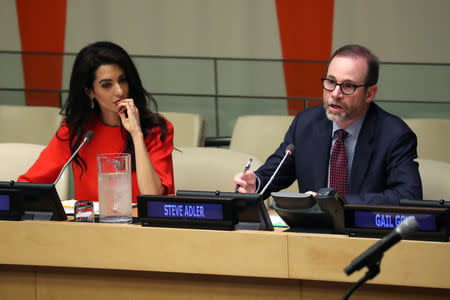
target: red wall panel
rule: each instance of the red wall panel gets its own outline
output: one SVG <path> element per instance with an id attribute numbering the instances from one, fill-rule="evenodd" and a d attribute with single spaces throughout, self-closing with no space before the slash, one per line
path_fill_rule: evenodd
<path id="1" fill-rule="evenodd" d="M 288 60 L 312 60 L 316 62 L 283 62 L 287 97 L 316 97 L 320 98 L 322 95 L 322 89 L 320 78 L 325 75 L 326 69 L 326 62 L 319 62 L 328 60 L 331 54 L 333 17 L 334 7 L 334 0 L 311 1 L 303 0 L 276 0 L 276 5 L 283 59 Z M 295 114 L 304 108 L 303 102 L 296 100 L 288 100 L 288 110 L 289 114 Z M 309 101 L 308 107 L 319 105 L 322 101 Z"/>
<path id="2" fill-rule="evenodd" d="M 66 12 L 67 3 L 66 0 L 41 0 L 37 1 L 29 0 L 16 0 L 16 4 L 22 52 L 44 52 L 47 54 L 38 54 L 26 53 L 22 55 L 25 89 L 38 89 L 60 90 L 62 86 L 62 78 L 63 56 L 50 53 L 64 53 L 64 47 Z M 60 99 L 58 93 L 46 92 L 25 92 L 27 105 L 44 106 L 60 106 Z"/>

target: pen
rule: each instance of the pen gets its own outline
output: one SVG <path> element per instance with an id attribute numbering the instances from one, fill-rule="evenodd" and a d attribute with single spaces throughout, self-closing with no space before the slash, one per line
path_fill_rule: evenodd
<path id="1" fill-rule="evenodd" d="M 249 170 L 253 160 L 252 159 L 251 157 L 244 168 L 243 175 L 242 173 L 241 179 L 243 178 L 245 173 Z M 236 193 L 239 188 L 240 186 L 238 183 L 235 188 L 235 191 Z"/>

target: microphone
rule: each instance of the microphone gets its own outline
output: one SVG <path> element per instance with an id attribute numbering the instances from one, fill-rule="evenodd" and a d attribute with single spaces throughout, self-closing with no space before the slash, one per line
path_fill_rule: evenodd
<path id="1" fill-rule="evenodd" d="M 286 148 L 284 157 L 283 158 L 279 164 L 276 170 L 275 170 L 267 184 L 265 185 L 263 189 L 263 190 L 258 194 L 263 195 L 266 190 L 270 185 L 287 157 L 287 156 L 292 155 L 295 149 L 295 145 L 291 144 L 289 144 Z"/>
<path id="2" fill-rule="evenodd" d="M 380 260 L 384 252 L 401 240 L 405 235 L 415 231 L 418 229 L 419 225 L 415 218 L 412 216 L 410 216 L 405 219 L 390 233 L 382 239 L 373 245 L 361 255 L 351 262 L 349 266 L 344 269 L 345 273 L 349 275 L 365 266 L 376 263 Z"/>
<path id="3" fill-rule="evenodd" d="M 81 144 L 80 145 L 69 159 L 63 167 L 60 172 L 57 178 L 53 184 L 56 185 L 56 184 L 59 180 L 68 164 L 70 163 L 78 152 L 84 145 L 85 143 L 89 142 L 92 138 L 94 134 L 93 131 L 89 130 L 86 134 Z"/>

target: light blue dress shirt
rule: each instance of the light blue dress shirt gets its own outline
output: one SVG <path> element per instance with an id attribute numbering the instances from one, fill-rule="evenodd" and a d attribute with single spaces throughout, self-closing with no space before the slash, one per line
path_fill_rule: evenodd
<path id="1" fill-rule="evenodd" d="M 350 185 L 351 173 L 351 169 L 353 161 L 355 151 L 355 147 L 357 142 L 358 136 L 365 118 L 365 114 L 363 117 L 345 129 L 347 135 L 344 140 L 345 146 L 346 147 L 347 161 L 348 185 Z M 330 156 L 331 158 L 331 153 L 335 143 L 338 137 L 337 130 L 341 129 L 336 122 L 333 122 L 332 139 L 332 144 L 330 150 Z M 328 170 L 328 188 L 330 183 L 330 160 Z"/>

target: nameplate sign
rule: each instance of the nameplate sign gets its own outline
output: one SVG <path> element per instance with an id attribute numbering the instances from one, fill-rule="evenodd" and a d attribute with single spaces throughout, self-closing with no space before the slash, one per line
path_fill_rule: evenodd
<path id="1" fill-rule="evenodd" d="M 173 196 L 138 195 L 138 221 L 142 222 L 142 226 L 169 227 L 191 228 L 208 229 L 234 230 L 237 223 L 237 215 L 234 208 L 234 199 L 219 197 L 210 197 Z"/>
<path id="2" fill-rule="evenodd" d="M 147 204 L 148 217 L 161 218 L 193 219 L 212 220 L 223 220 L 223 204 L 219 203 L 189 203 L 181 202 L 159 201 L 152 201 Z"/>
<path id="3" fill-rule="evenodd" d="M 419 224 L 419 228 L 414 232 L 408 235 L 406 239 L 445 241 L 449 241 L 450 225 L 450 210 L 447 208 L 423 207 L 391 206 L 344 205 L 345 232 L 352 236 L 383 236 L 389 233 L 405 219 L 410 216 L 414 217 Z"/>

